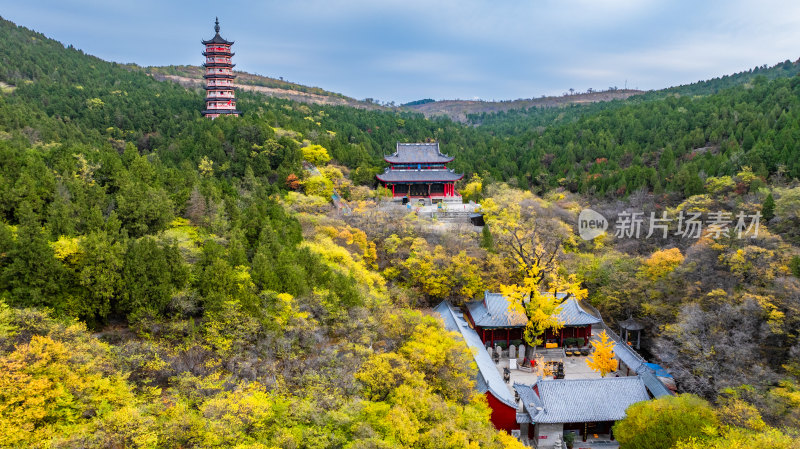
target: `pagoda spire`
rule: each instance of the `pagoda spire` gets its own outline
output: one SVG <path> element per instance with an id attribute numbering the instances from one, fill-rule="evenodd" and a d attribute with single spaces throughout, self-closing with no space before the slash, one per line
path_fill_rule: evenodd
<path id="1" fill-rule="evenodd" d="M 204 76 L 206 80 L 206 107 L 201 113 L 205 116 L 213 119 L 222 115 L 240 116 L 240 112 L 236 108 L 236 103 L 233 84 L 234 75 L 233 70 L 234 65 L 231 61 L 232 56 L 231 47 L 235 42 L 228 41 L 221 37 L 219 33 L 220 29 L 218 17 L 215 17 L 215 34 L 212 39 L 201 41 L 205 46 L 205 50 L 202 54 L 206 57 L 204 65 L 206 72 Z"/>

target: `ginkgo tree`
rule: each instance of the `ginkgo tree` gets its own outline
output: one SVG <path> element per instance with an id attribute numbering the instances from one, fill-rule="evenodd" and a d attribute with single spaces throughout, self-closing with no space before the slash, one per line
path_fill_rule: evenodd
<path id="1" fill-rule="evenodd" d="M 500 290 L 503 295 L 517 312 L 524 313 L 527 319 L 523 335 L 526 344 L 535 348 L 543 343 L 543 336 L 548 329 L 554 332 L 562 328 L 564 324 L 558 317 L 561 305 L 566 299 L 573 297 L 578 300 L 586 299 L 587 291 L 581 288 L 579 283 L 573 275 L 566 279 L 554 274 L 542 279 L 538 275 L 538 267 L 532 266 L 521 282 L 509 285 L 501 285 Z M 540 279 L 547 280 L 550 289 L 544 290 Z"/>
<path id="2" fill-rule="evenodd" d="M 609 338 L 605 330 L 599 336 L 599 340 L 592 340 L 591 343 L 594 349 L 591 357 L 586 360 L 587 365 L 593 370 L 600 373 L 601 377 L 603 377 L 617 369 L 618 364 L 613 350 L 615 342 Z"/>
<path id="3" fill-rule="evenodd" d="M 562 246 L 572 237 L 561 221 L 551 215 L 548 203 L 534 197 L 528 192 L 520 192 L 509 189 L 500 192 L 482 203 L 485 219 L 497 236 L 497 248 L 517 271 L 518 282 L 500 287 L 501 292 L 508 300 L 512 307 L 527 317 L 527 323 L 523 335 L 526 344 L 535 348 L 543 343 L 542 337 L 548 329 L 556 331 L 564 325 L 557 317 L 561 303 L 571 297 L 581 300 L 587 298 L 587 291 L 581 288 L 574 275 L 566 276 L 559 273 L 558 255 L 562 252 Z"/>

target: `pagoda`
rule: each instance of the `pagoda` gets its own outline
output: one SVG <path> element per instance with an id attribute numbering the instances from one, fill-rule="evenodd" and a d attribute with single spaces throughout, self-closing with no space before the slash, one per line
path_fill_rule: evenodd
<path id="1" fill-rule="evenodd" d="M 236 103 L 234 93 L 233 80 L 235 76 L 232 70 L 234 66 L 231 62 L 232 53 L 231 48 L 234 42 L 226 40 L 219 35 L 220 28 L 217 17 L 214 28 L 216 33 L 212 39 L 201 41 L 205 46 L 205 50 L 202 54 L 207 58 L 203 66 L 207 69 L 204 77 L 206 81 L 206 104 L 202 114 L 207 117 L 213 119 L 222 115 L 228 115 L 239 116 L 240 111 L 236 110 Z"/>
<path id="2" fill-rule="evenodd" d="M 396 152 L 384 158 L 390 165 L 385 171 L 376 176 L 379 182 L 385 187 L 391 190 L 394 198 L 410 197 L 426 198 L 433 202 L 437 202 L 449 200 L 460 200 L 460 196 L 455 189 L 455 182 L 462 178 L 464 174 L 457 174 L 445 166 L 455 158 L 440 153 L 438 141 L 431 143 L 397 143 Z"/>

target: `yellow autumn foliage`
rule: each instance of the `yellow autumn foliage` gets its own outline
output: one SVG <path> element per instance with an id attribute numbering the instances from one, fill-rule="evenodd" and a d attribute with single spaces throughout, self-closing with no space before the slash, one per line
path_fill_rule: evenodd
<path id="1" fill-rule="evenodd" d="M 371 294 L 380 297 L 384 296 L 386 287 L 384 278 L 379 274 L 371 270 L 367 267 L 363 258 L 353 254 L 346 249 L 334 243 L 332 239 L 325 236 L 319 236 L 316 240 L 303 242 L 301 246 L 306 247 L 314 253 L 320 255 L 323 261 L 330 267 L 335 270 L 354 277 L 360 286 L 367 286 Z"/>
<path id="2" fill-rule="evenodd" d="M 331 158 L 328 153 L 327 149 L 317 144 L 312 144 L 304 147 L 300 149 L 303 159 L 310 163 L 315 165 L 319 165 L 327 163 Z"/>
<path id="3" fill-rule="evenodd" d="M 670 248 L 670 249 L 655 251 L 649 258 L 644 261 L 641 271 L 643 276 L 651 280 L 657 280 L 665 277 L 679 266 L 684 261 L 684 257 L 679 248 Z"/>
<path id="4" fill-rule="evenodd" d="M 587 365 L 593 370 L 600 373 L 601 377 L 604 377 L 611 372 L 615 371 L 618 365 L 613 349 L 615 342 L 609 338 L 605 330 L 599 336 L 599 340 L 594 340 L 590 342 L 594 348 L 592 354 L 586 361 Z"/>
<path id="5" fill-rule="evenodd" d="M 72 237 L 60 236 L 58 240 L 49 244 L 53 249 L 55 257 L 61 261 L 74 263 L 75 259 L 80 255 L 81 250 L 79 237 Z"/>
<path id="6" fill-rule="evenodd" d="M 67 343 L 45 336 L 34 335 L 29 342 L 0 357 L 0 443 L 0 447 L 44 447 L 51 438 L 75 432 L 85 431 L 95 418 L 99 419 L 117 410 L 121 410 L 136 403 L 133 393 L 122 375 L 110 372 L 108 363 L 109 347 L 97 341 L 88 339 Z M 75 324 L 65 331 L 71 333 L 85 332 L 83 325 Z M 65 428 L 64 424 L 71 424 L 72 428 Z"/>

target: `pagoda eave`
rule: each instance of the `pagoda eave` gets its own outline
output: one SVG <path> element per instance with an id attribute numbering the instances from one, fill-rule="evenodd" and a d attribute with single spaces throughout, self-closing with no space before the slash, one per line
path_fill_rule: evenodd
<path id="1" fill-rule="evenodd" d="M 242 114 L 242 112 L 238 110 L 222 109 L 217 110 L 213 109 L 208 109 L 201 111 L 203 115 L 214 114 Z"/>
<path id="2" fill-rule="evenodd" d="M 226 51 L 228 52 L 218 51 L 206 51 L 202 52 L 203 57 L 204 56 L 234 56 L 235 54 L 234 52 Z"/>
<path id="3" fill-rule="evenodd" d="M 203 45 L 223 45 L 232 46 L 234 43 L 234 41 L 228 41 L 222 38 L 217 34 L 215 37 L 210 40 L 205 40 L 201 41 Z"/>
<path id="4" fill-rule="evenodd" d="M 237 77 L 237 75 L 231 74 L 208 74 L 204 75 L 205 80 L 206 79 L 233 79 Z"/>
<path id="5" fill-rule="evenodd" d="M 400 162 L 395 160 L 389 159 L 393 156 L 384 156 L 384 161 L 391 164 L 410 164 L 408 163 L 415 164 L 440 164 L 452 162 L 455 158 L 453 157 L 442 158 L 434 161 L 424 161 L 404 162 Z"/>
<path id="6" fill-rule="evenodd" d="M 236 88 L 232 85 L 228 86 L 205 86 L 204 88 L 205 90 L 220 91 L 232 90 L 236 90 Z"/>

